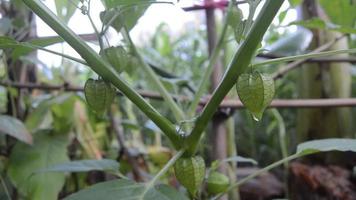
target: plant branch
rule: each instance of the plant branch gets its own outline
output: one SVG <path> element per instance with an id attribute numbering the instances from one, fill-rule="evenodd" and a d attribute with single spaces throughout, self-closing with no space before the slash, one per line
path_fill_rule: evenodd
<path id="1" fill-rule="evenodd" d="M 193 155 L 199 142 L 205 128 L 221 102 L 227 94 L 235 84 L 238 76 L 244 72 L 250 64 L 252 58 L 266 31 L 284 1 L 285 0 L 267 0 L 251 29 L 251 30 L 237 51 L 228 68 L 222 80 L 219 85 L 214 92 L 212 97 L 208 103 L 204 108 L 201 114 L 198 118 L 192 131 L 187 140 L 188 146 L 187 154 Z"/>
<path id="2" fill-rule="evenodd" d="M 203 77 L 195 94 L 193 100 L 188 109 L 188 116 L 191 117 L 195 114 L 197 107 L 202 96 L 207 87 L 209 79 L 213 70 L 213 68 L 217 61 L 219 57 L 219 53 L 220 53 L 224 45 L 224 41 L 226 34 L 228 26 L 228 19 L 230 14 L 231 16 L 231 11 L 233 7 L 233 3 L 230 3 L 228 10 L 228 13 L 225 19 L 222 32 L 220 36 L 217 44 L 214 49 L 210 58 L 209 63 L 203 75 Z"/>
<path id="3" fill-rule="evenodd" d="M 334 107 L 356 107 L 356 98 L 329 98 L 327 99 L 277 99 L 273 100 L 269 106 L 269 108 L 311 108 Z M 37 89 L 47 91 L 57 90 L 61 90 L 71 92 L 83 92 L 83 87 L 73 86 L 67 84 L 57 85 L 37 84 L 28 82 L 24 83 L 4 81 L 0 81 L 0 85 L 5 87 L 9 87 L 23 89 Z M 219 106 L 220 109 L 224 109 L 228 108 L 233 109 L 243 109 L 244 107 L 241 101 L 234 99 L 226 99 L 221 102 Z M 156 100 L 163 100 L 162 96 L 158 93 L 150 91 L 142 90 L 137 90 L 138 93 L 143 97 Z M 187 96 L 173 96 L 174 99 L 181 101 L 188 101 L 191 99 Z M 209 100 L 200 100 L 199 105 L 203 106 L 207 104 Z M 117 95 L 123 95 L 120 91 Z"/>
<path id="4" fill-rule="evenodd" d="M 88 64 L 91 68 L 93 70 L 105 80 L 110 82 L 116 87 L 124 94 L 162 130 L 165 135 L 169 137 L 175 148 L 180 148 L 180 142 L 181 138 L 176 132 L 175 127 L 169 120 L 164 117 L 154 108 L 148 103 L 132 88 L 124 81 L 121 78 L 113 68 L 105 61 L 78 36 L 66 25 L 58 19 L 56 15 L 52 12 L 43 4 L 41 0 L 23 0 L 23 2 L 60 36 L 74 49 L 75 49 Z"/>
<path id="5" fill-rule="evenodd" d="M 173 114 L 178 122 L 185 120 L 185 115 L 182 110 L 177 104 L 172 97 L 172 95 L 168 92 L 159 78 L 151 67 L 144 61 L 142 57 L 137 50 L 129 34 L 128 30 L 124 27 L 124 34 L 126 37 L 128 41 L 133 52 L 141 64 L 142 68 L 143 69 L 150 80 L 155 86 L 166 102 L 171 110 L 172 110 Z"/>
<path id="6" fill-rule="evenodd" d="M 293 62 L 288 64 L 284 67 L 280 69 L 272 75 L 273 79 L 277 79 L 282 77 L 290 71 L 298 67 L 298 66 L 302 66 L 301 64 L 305 62 L 308 59 L 301 59 L 299 60 L 293 61 Z M 311 53 L 319 53 L 328 49 L 333 45 L 340 39 L 343 37 L 338 37 L 340 38 L 335 38 L 334 40 L 327 43 L 313 50 Z"/>
<path id="7" fill-rule="evenodd" d="M 259 170 L 252 174 L 251 174 L 248 176 L 235 183 L 230 185 L 229 188 L 224 192 L 228 192 L 235 188 L 240 186 L 246 182 L 276 167 L 290 161 L 300 157 L 305 155 L 303 154 L 294 154 L 292 155 L 287 157 L 269 165 L 264 168 Z M 216 200 L 220 198 L 224 193 L 222 193 L 212 198 L 212 200 Z"/>

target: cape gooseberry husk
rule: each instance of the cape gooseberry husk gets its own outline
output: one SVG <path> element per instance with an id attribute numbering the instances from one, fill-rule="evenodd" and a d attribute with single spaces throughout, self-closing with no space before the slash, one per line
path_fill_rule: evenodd
<path id="1" fill-rule="evenodd" d="M 251 73 L 245 73 L 240 75 L 237 81 L 236 88 L 238 94 L 241 101 L 244 105 L 251 113 L 256 121 L 260 121 L 262 117 L 263 113 L 266 108 L 271 102 L 273 99 L 275 92 L 274 80 L 271 76 L 267 74 L 263 74 L 255 71 Z"/>
<path id="2" fill-rule="evenodd" d="M 97 80 L 92 79 L 88 79 L 85 84 L 84 88 L 84 92 L 87 103 L 89 105 L 90 109 L 94 111 L 96 114 L 101 115 L 105 112 L 107 108 L 111 105 L 114 99 L 116 91 L 114 87 L 109 83 L 101 79 Z"/>
<path id="3" fill-rule="evenodd" d="M 214 195 L 221 193 L 226 191 L 229 186 L 230 183 L 228 177 L 220 172 L 214 171 L 210 173 L 207 180 L 207 190 L 209 194 Z"/>
<path id="4" fill-rule="evenodd" d="M 170 149 L 165 147 L 157 146 L 149 146 L 147 149 L 148 156 L 152 162 L 160 166 L 162 166 L 166 164 L 170 159 L 172 157 L 172 153 Z"/>
<path id="5" fill-rule="evenodd" d="M 126 69 L 129 63 L 129 57 L 125 49 L 121 46 L 116 46 L 118 47 L 110 47 L 103 50 L 100 53 L 101 56 L 108 61 L 115 70 L 120 73 Z"/>
<path id="6" fill-rule="evenodd" d="M 177 180 L 185 187 L 192 196 L 196 196 L 196 194 L 200 187 L 204 179 L 205 173 L 205 163 L 202 157 L 200 156 L 196 156 L 194 157 L 184 158 L 184 157 L 177 160 L 174 166 L 174 169 Z"/>

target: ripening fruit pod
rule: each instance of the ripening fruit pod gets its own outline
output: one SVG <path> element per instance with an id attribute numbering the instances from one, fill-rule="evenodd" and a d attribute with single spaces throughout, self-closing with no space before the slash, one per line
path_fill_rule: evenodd
<path id="1" fill-rule="evenodd" d="M 209 194 L 214 195 L 224 192 L 228 189 L 230 182 L 229 184 L 229 180 L 227 176 L 219 172 L 215 171 L 214 171 L 209 174 L 206 184 L 207 182 L 207 190 Z"/>
<path id="2" fill-rule="evenodd" d="M 177 160 L 174 166 L 175 175 L 178 181 L 187 189 L 190 194 L 194 197 L 199 189 L 204 179 L 205 173 L 205 163 L 202 157 L 198 156 L 194 156 L 196 157 L 185 158 L 181 158 Z"/>
<path id="3" fill-rule="evenodd" d="M 245 73 L 240 75 L 237 81 L 236 89 L 238 94 L 241 101 L 244 105 L 252 114 L 254 119 L 257 121 L 261 120 L 264 111 L 266 107 L 270 104 L 273 99 L 275 92 L 274 80 L 271 76 L 266 74 L 262 74 L 256 71 L 250 73 Z"/>
<path id="4" fill-rule="evenodd" d="M 119 73 L 126 69 L 127 65 L 128 67 L 129 60 L 128 55 L 124 48 L 121 46 L 117 46 L 119 47 L 110 47 L 105 49 L 100 52 L 100 55 L 110 63 L 114 68 Z"/>
<path id="5" fill-rule="evenodd" d="M 101 79 L 97 80 L 92 79 L 88 79 L 85 84 L 84 88 L 84 92 L 87 103 L 89 106 L 96 114 L 101 115 L 105 112 L 107 108 L 111 105 L 115 96 L 116 91 L 114 87 L 109 83 Z"/>
<path id="6" fill-rule="evenodd" d="M 170 149 L 165 147 L 159 146 L 149 146 L 147 149 L 148 156 L 151 161 L 156 164 L 160 166 L 162 166 L 166 164 L 170 159 L 172 157 L 172 153 Z"/>

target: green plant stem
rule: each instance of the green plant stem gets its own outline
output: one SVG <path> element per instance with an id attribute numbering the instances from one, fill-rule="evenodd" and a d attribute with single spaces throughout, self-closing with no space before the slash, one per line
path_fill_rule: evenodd
<path id="1" fill-rule="evenodd" d="M 4 180 L 2 175 L 0 173 L 0 181 L 2 185 L 2 186 L 7 198 L 9 199 L 7 200 L 11 200 L 11 196 L 9 192 L 8 187 L 6 185 L 5 180 Z"/>
<path id="2" fill-rule="evenodd" d="M 166 102 L 173 113 L 173 114 L 178 122 L 180 122 L 184 120 L 185 119 L 185 115 L 182 110 L 179 107 L 172 97 L 172 95 L 168 92 L 159 78 L 150 66 L 144 61 L 142 57 L 137 50 L 129 34 L 128 30 L 125 27 L 123 33 L 124 31 L 125 36 L 127 39 L 133 52 L 139 61 L 143 69 L 150 80 L 155 86 Z"/>
<path id="3" fill-rule="evenodd" d="M 209 102 L 205 106 L 203 110 L 201 115 L 198 117 L 194 127 L 191 133 L 188 137 L 187 144 L 188 147 L 187 152 L 188 155 L 192 155 L 195 153 L 196 149 L 204 130 L 208 124 L 209 120 L 211 119 L 219 105 L 223 99 L 235 84 L 238 76 L 244 72 L 250 64 L 251 60 L 254 55 L 256 50 L 262 39 L 264 34 L 281 6 L 285 0 L 267 0 L 251 29 L 251 30 L 235 54 L 228 68 L 228 69 L 219 85 L 214 92 Z"/>
<path id="4" fill-rule="evenodd" d="M 41 50 L 46 52 L 49 53 L 59 56 L 63 57 L 67 59 L 71 60 L 84 65 L 88 65 L 84 60 L 73 57 L 69 55 L 54 51 L 51 50 L 40 46 L 29 44 L 31 43 L 22 43 L 22 44 L 31 48 Z"/>
<path id="5" fill-rule="evenodd" d="M 91 0 L 89 0 L 88 3 L 88 10 L 87 15 L 92 27 L 93 27 L 95 33 L 97 37 L 101 51 L 104 47 L 103 42 L 101 35 L 98 30 L 92 18 L 90 13 L 91 7 Z"/>
<path id="6" fill-rule="evenodd" d="M 105 80 L 111 82 L 115 86 L 124 94 L 143 112 L 157 125 L 170 140 L 173 144 L 175 148 L 180 148 L 181 144 L 181 138 L 176 132 L 175 127 L 169 120 L 164 117 L 155 109 L 141 96 L 124 81 L 120 77 L 114 69 L 105 61 L 78 36 L 62 22 L 39 0 L 23 0 L 23 2 L 60 36 L 74 49 L 75 49 L 88 64 L 91 68 L 93 70 Z"/>
<path id="7" fill-rule="evenodd" d="M 182 149 L 178 151 L 167 163 L 150 181 L 147 185 L 145 190 L 142 194 L 142 197 L 144 197 L 146 193 L 150 190 L 159 179 L 162 175 L 163 175 L 168 171 L 170 167 L 172 167 L 177 160 L 183 155 L 184 151 L 184 149 Z"/>
<path id="8" fill-rule="evenodd" d="M 322 57 L 331 56 L 339 54 L 350 53 L 356 53 L 356 48 L 354 48 L 352 49 L 336 50 L 332 51 L 328 51 L 317 53 L 301 54 L 303 55 L 291 56 L 285 57 L 272 59 L 265 61 L 252 64 L 252 67 L 259 67 L 264 65 L 279 64 L 284 62 L 288 62 L 297 60 L 302 59 L 306 59 Z"/>
<path id="9" fill-rule="evenodd" d="M 295 159 L 303 156 L 308 154 L 294 154 L 292 155 L 287 157 L 283 159 L 269 165 L 264 168 L 259 170 L 252 174 L 246 177 L 235 183 L 230 185 L 230 187 L 225 191 L 228 192 L 236 187 L 238 187 L 245 183 L 246 182 L 268 171 L 278 166 Z M 212 198 L 212 200 L 216 200 L 220 198 L 223 194 L 223 193 Z"/>
<path id="10" fill-rule="evenodd" d="M 227 16 L 225 18 L 223 28 L 217 44 L 214 49 L 209 61 L 209 63 L 203 75 L 202 79 L 191 103 L 188 109 L 188 115 L 190 118 L 193 117 L 196 111 L 197 107 L 198 106 L 202 96 L 208 85 L 211 74 L 213 70 L 213 68 L 217 61 L 219 57 L 221 51 L 224 46 L 224 42 L 228 26 L 228 20 L 231 14 L 231 11 L 233 7 L 232 1 L 229 5 L 228 12 Z"/>

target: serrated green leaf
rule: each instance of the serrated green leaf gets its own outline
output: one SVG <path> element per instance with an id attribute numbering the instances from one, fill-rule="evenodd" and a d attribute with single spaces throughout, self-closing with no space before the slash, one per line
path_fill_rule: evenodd
<path id="1" fill-rule="evenodd" d="M 32 144 L 33 142 L 32 136 L 28 131 L 24 125 L 21 121 L 13 117 L 8 116 L 4 115 L 0 115 L 0 134 L 4 134 L 9 135 L 19 140 L 28 144 Z"/>
<path id="2" fill-rule="evenodd" d="M 346 139 L 333 138 L 329 139 L 325 139 L 309 141 L 299 144 L 297 148 L 297 154 L 304 155 L 305 155 L 318 152 L 337 151 L 343 151 L 341 152 L 349 151 L 356 152 L 356 139 Z"/>
<path id="3" fill-rule="evenodd" d="M 261 120 L 264 111 L 266 107 L 270 104 L 273 99 L 275 91 L 274 85 L 274 81 L 272 77 L 266 74 L 262 74 L 256 71 L 254 72 L 241 74 L 238 79 L 236 87 L 239 97 L 241 101 L 244 105 L 252 114 L 255 120 L 257 121 Z"/>
<path id="4" fill-rule="evenodd" d="M 156 186 L 148 189 L 146 185 L 133 182 L 133 181 L 121 179 L 97 184 L 72 195 L 64 199 L 67 200 L 96 200 L 105 198 L 105 200 L 159 200 L 188 200 L 188 198 L 183 195 L 175 190 L 165 185 Z"/>
<path id="5" fill-rule="evenodd" d="M 119 164 L 117 161 L 113 160 L 105 159 L 101 159 L 103 160 L 83 160 L 73 161 L 57 164 L 44 169 L 38 170 L 37 173 L 50 172 L 87 172 L 95 170 L 100 171 L 104 171 L 117 172 L 119 169 Z"/>
<path id="6" fill-rule="evenodd" d="M 67 150 L 68 140 L 66 135 L 59 135 L 44 131 L 34 134 L 34 146 L 29 146 L 22 143 L 17 143 L 12 150 L 9 161 L 8 174 L 11 181 L 20 193 L 26 197 L 26 199 L 47 200 L 54 200 L 58 199 L 58 194 L 61 190 L 65 181 L 65 175 L 57 173 L 50 173 L 34 174 L 38 169 L 45 168 L 49 166 L 68 161 Z"/>

